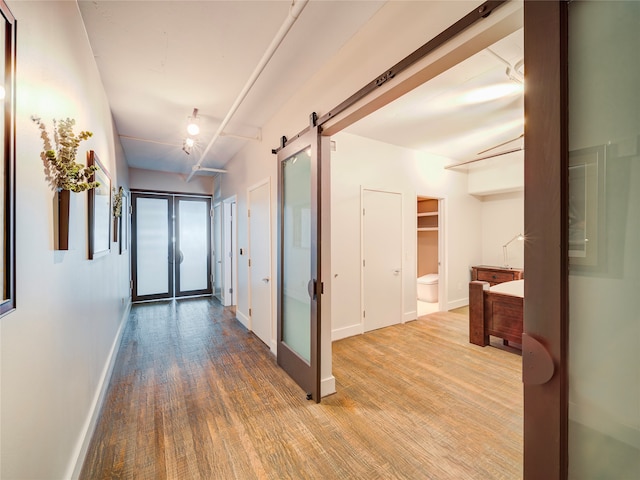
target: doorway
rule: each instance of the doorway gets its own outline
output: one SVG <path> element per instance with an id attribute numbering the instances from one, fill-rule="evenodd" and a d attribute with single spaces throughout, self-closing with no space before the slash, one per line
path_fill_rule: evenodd
<path id="1" fill-rule="evenodd" d="M 133 301 L 141 301 L 200 295 L 208 295 L 212 294 L 211 269 L 211 199 L 207 197 L 132 192 L 132 251 Z"/>
<path id="2" fill-rule="evenodd" d="M 214 262 L 214 270 L 213 293 L 215 297 L 222 302 L 222 266 L 223 262 L 222 237 L 222 207 L 221 203 L 217 203 L 214 207 L 213 212 L 213 219 L 214 225 L 213 232 L 214 244 L 213 248 Z"/>
<path id="3" fill-rule="evenodd" d="M 417 282 L 417 313 L 418 317 L 441 311 L 441 299 L 443 295 L 444 282 L 440 283 L 442 251 L 444 246 L 442 240 L 442 229 L 441 200 L 430 196 L 418 196 L 416 200 L 417 248 L 416 256 Z"/>
<path id="4" fill-rule="evenodd" d="M 236 265 L 236 242 L 237 237 L 236 206 L 236 197 L 235 195 L 224 200 L 222 204 L 223 210 L 223 219 L 222 250 L 223 254 L 222 269 L 222 280 L 221 293 L 223 306 L 231 306 L 236 305 L 236 274 L 237 270 Z"/>

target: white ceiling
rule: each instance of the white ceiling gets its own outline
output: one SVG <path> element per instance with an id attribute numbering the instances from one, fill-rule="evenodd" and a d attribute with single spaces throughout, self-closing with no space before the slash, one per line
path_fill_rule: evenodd
<path id="1" fill-rule="evenodd" d="M 216 131 L 286 17 L 290 2 L 279 0 L 238 1 L 78 1 L 79 6 L 129 165 L 133 167 L 188 174 Z M 459 160 L 466 160 L 482 150 L 520 135 L 523 128 L 522 94 L 474 104 L 460 103 L 461 95 L 481 86 L 507 82 L 504 64 L 488 52 L 483 51 L 347 129 L 350 133 Z M 366 23 L 385 2 L 368 0 L 315 1 L 311 0 L 225 130 L 203 161 L 202 167 L 221 168 L 248 142 L 230 135 L 254 137 L 294 90 L 300 87 Z M 523 57 L 522 32 L 518 32 L 491 48 L 512 65 Z M 187 118 L 195 107 L 199 109 L 201 133 L 191 156 L 182 151 Z"/>
<path id="2" fill-rule="evenodd" d="M 445 157 L 458 161 L 465 161 L 516 147 L 522 140 L 518 138 L 523 132 L 524 124 L 523 93 L 522 86 L 510 79 L 506 73 L 507 65 L 493 54 L 496 54 L 514 67 L 524 56 L 523 31 L 519 30 L 492 45 L 490 51 L 484 50 L 466 60 L 346 129 L 350 133 L 380 141 Z M 470 94 L 490 91 L 497 86 L 502 86 L 511 93 L 502 97 L 473 102 L 468 101 Z M 514 139 L 519 139 L 496 149 L 492 147 Z"/>
<path id="3" fill-rule="evenodd" d="M 133 167 L 183 173 L 189 173 L 220 125 L 288 14 L 290 2 L 281 0 L 233 1 L 80 1 L 79 6 L 129 165 Z M 275 113 L 288 96 L 306 81 L 359 30 L 385 1 L 310 1 L 225 130 L 227 134 L 257 137 L 261 128 Z M 206 167 L 220 168 L 244 146 L 245 140 L 224 136 L 215 143 L 202 164 Z M 199 109 L 201 133 L 194 152 L 188 157 L 182 150 L 187 118 L 195 107 Z"/>

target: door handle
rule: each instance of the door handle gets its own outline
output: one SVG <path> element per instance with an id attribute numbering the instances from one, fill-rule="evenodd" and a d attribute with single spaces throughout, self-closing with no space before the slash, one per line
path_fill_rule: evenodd
<path id="1" fill-rule="evenodd" d="M 401 271 L 400 269 L 394 269 L 393 271 L 394 275 L 399 275 Z"/>
<path id="2" fill-rule="evenodd" d="M 179 259 L 178 263 L 180 264 L 182 263 L 184 259 L 184 255 L 182 251 L 180 251 L 179 254 Z"/>
<path id="3" fill-rule="evenodd" d="M 555 365 L 552 357 L 544 344 L 534 337 L 526 333 L 522 333 L 523 379 L 523 383 L 527 385 L 541 385 L 546 383 L 553 377 L 555 370 Z"/>
<path id="4" fill-rule="evenodd" d="M 269 283 L 270 280 L 269 277 L 265 277 L 261 279 L 263 280 L 262 281 L 265 283 Z"/>
<path id="5" fill-rule="evenodd" d="M 307 287 L 309 296 L 312 300 L 315 299 L 316 295 L 316 281 L 315 279 L 311 279 L 308 283 Z"/>

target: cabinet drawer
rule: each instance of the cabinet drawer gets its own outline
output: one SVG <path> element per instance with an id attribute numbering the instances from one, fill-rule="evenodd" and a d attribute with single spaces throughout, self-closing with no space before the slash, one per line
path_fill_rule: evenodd
<path id="1" fill-rule="evenodd" d="M 493 283 L 500 283 L 514 280 L 514 274 L 511 272 L 501 272 L 482 270 L 477 270 L 477 280 L 481 281 L 485 281 Z"/>

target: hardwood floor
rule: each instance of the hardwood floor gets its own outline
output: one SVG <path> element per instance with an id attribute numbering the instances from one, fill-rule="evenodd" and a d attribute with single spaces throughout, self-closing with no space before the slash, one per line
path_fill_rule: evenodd
<path id="1" fill-rule="evenodd" d="M 105 404 L 81 473 L 81 479 L 120 478 L 163 479 L 513 479 L 522 478 L 522 411 L 521 356 L 500 349 L 469 344 L 465 314 L 438 313 L 403 325 L 393 326 L 333 343 L 334 372 L 338 393 L 317 404 L 306 400 L 304 393 L 277 365 L 265 345 L 233 318 L 233 312 L 210 299 L 190 299 L 173 302 L 134 305 L 120 348 Z"/>

